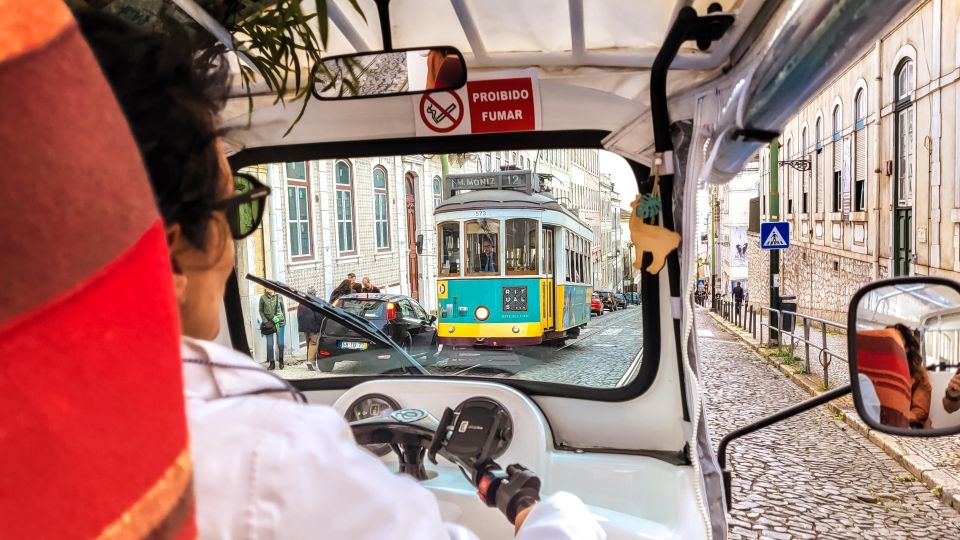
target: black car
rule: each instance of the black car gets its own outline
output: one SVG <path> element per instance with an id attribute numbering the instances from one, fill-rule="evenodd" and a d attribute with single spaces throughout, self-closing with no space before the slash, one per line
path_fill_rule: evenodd
<path id="1" fill-rule="evenodd" d="M 615 293 L 616 306 L 620 309 L 625 309 L 628 307 L 628 303 L 626 297 L 623 293 Z"/>
<path id="2" fill-rule="evenodd" d="M 603 304 L 604 308 L 612 312 L 617 310 L 618 308 L 617 302 L 613 292 L 607 291 L 595 291 L 599 296 Z"/>
<path id="3" fill-rule="evenodd" d="M 365 319 L 379 328 L 414 357 L 428 361 L 437 348 L 435 317 L 428 314 L 424 308 L 414 299 L 404 295 L 377 293 L 359 293 L 342 296 L 335 301 L 336 306 Z M 362 336 L 333 320 L 327 318 L 322 322 L 318 346 L 319 351 L 317 364 L 320 371 L 331 371 L 338 360 L 350 360 L 384 362 L 385 369 L 399 361 L 392 357 L 394 350 Z"/>

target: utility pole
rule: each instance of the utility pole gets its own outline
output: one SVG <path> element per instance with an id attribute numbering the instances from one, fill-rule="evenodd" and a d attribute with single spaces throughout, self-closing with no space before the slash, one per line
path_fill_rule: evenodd
<path id="1" fill-rule="evenodd" d="M 768 216 L 768 221 L 772 222 L 779 221 L 779 189 L 778 184 L 779 156 L 779 139 L 775 137 L 770 143 L 770 162 Z M 770 262 L 769 274 L 770 278 L 770 306 L 772 310 L 780 310 L 780 300 L 779 289 L 780 283 L 779 266 L 780 250 L 776 249 L 769 250 Z M 780 336 L 775 330 L 778 326 L 778 313 L 770 312 L 770 328 L 771 344 L 779 346 Z"/>

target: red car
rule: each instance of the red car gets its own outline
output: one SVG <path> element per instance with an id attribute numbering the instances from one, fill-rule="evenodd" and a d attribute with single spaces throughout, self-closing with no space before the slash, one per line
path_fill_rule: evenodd
<path id="1" fill-rule="evenodd" d="M 602 302 L 598 294 L 594 293 L 591 297 L 591 314 L 602 315 L 604 311 L 604 307 Z"/>

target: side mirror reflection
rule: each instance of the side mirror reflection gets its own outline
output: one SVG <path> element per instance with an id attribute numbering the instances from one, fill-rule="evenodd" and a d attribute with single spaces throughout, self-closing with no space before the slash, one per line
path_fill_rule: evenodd
<path id="1" fill-rule="evenodd" d="M 848 345 L 850 356 L 850 375 L 855 403 L 859 414 L 870 427 L 886 433 L 913 436 L 927 436 L 960 433 L 960 285 L 950 280 L 928 277 L 912 277 L 881 281 L 867 286 L 854 295 L 849 312 Z"/>

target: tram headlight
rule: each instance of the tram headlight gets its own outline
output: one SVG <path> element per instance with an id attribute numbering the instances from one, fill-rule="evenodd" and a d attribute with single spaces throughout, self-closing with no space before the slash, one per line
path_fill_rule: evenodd
<path id="1" fill-rule="evenodd" d="M 519 326 L 513 326 L 512 328 L 512 332 L 515 333 L 520 333 L 520 329 L 521 330 Z"/>
<path id="2" fill-rule="evenodd" d="M 448 329 L 448 333 L 452 333 L 451 334 L 455 332 L 455 328 L 454 326 L 450 326 Z"/>
<path id="3" fill-rule="evenodd" d="M 490 314 L 489 309 L 484 306 L 478 306 L 475 311 L 475 316 L 479 321 L 484 321 L 488 318 Z"/>

